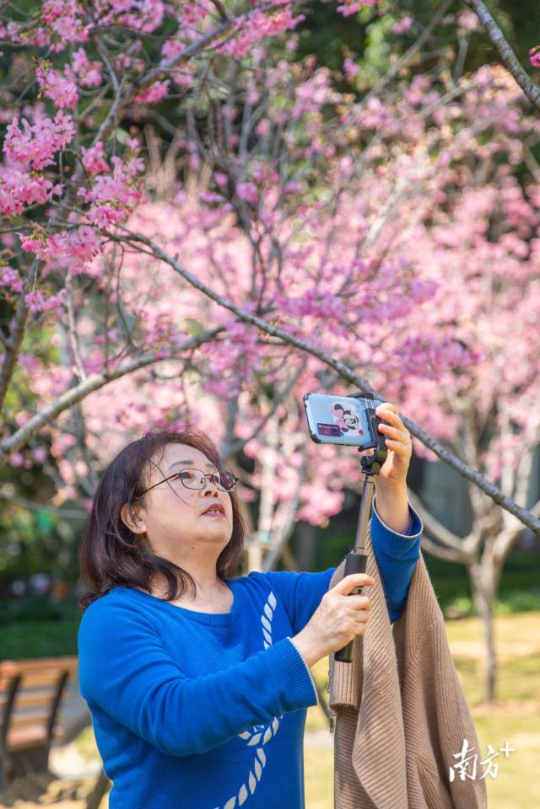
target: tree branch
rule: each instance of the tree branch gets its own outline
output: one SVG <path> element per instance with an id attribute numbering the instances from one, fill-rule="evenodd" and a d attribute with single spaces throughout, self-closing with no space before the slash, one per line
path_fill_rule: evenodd
<path id="1" fill-rule="evenodd" d="M 440 543 L 453 550 L 452 560 L 465 564 L 473 560 L 474 557 L 464 549 L 464 542 L 458 536 L 448 529 L 433 516 L 425 507 L 418 496 L 411 490 L 409 490 L 409 500 L 414 509 L 418 512 L 428 532 Z"/>
<path id="2" fill-rule="evenodd" d="M 343 379 L 365 392 L 372 394 L 377 398 L 384 399 L 382 395 L 375 391 L 368 381 L 359 377 L 346 363 L 336 359 L 324 351 L 255 315 L 215 292 L 180 264 L 176 257 L 170 256 L 157 244 L 140 233 L 132 232 L 121 226 L 117 227 L 128 235 L 124 236 L 109 231 L 105 234 L 113 240 L 129 243 L 133 246 L 138 242 L 147 246 L 154 256 L 170 266 L 192 286 L 217 303 L 235 314 L 243 322 L 250 323 L 267 334 L 280 338 L 284 342 L 312 355 L 336 370 Z M 428 434 L 424 429 L 403 415 L 402 420 L 408 430 L 441 459 L 467 479 L 474 483 L 503 508 L 515 516 L 540 537 L 540 520 L 536 518 L 526 509 L 519 506 L 483 475 L 462 461 Z"/>
<path id="3" fill-rule="evenodd" d="M 212 341 L 226 327 L 218 327 L 187 340 L 172 354 L 162 357 L 156 352 L 138 357 L 126 365 L 106 373 L 92 375 L 84 381 L 67 391 L 50 405 L 32 418 L 29 422 L 0 444 L 0 463 L 7 461 L 10 455 L 22 447 L 45 426 L 54 421 L 59 414 L 81 401 L 92 392 L 102 388 L 109 383 L 117 379 L 160 361 L 174 359 L 175 355 L 200 346 L 204 343 Z"/>
<path id="4" fill-rule="evenodd" d="M 482 0 L 464 0 L 465 3 L 471 7 L 478 17 L 496 48 L 503 62 L 525 94 L 531 103 L 540 111 L 540 87 L 534 83 L 521 64 L 497 23 Z"/>

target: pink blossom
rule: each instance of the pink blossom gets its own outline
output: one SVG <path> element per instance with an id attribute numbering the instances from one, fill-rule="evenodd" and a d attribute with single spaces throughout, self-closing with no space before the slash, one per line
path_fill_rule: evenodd
<path id="1" fill-rule="evenodd" d="M 237 183 L 236 189 L 236 193 L 239 198 L 253 204 L 257 203 L 259 197 L 258 192 L 256 186 L 252 183 L 247 182 Z"/>
<path id="2" fill-rule="evenodd" d="M 48 274 L 52 269 L 59 270 L 69 269 L 70 273 L 74 275 L 87 271 L 89 264 L 99 251 L 101 242 L 94 229 L 87 226 L 82 226 L 72 230 L 52 234 L 48 236 L 43 232 L 37 231 L 30 236 L 21 234 L 21 247 L 24 252 L 31 252 L 38 256 L 45 264 L 44 276 Z"/>
<path id="3" fill-rule="evenodd" d="M 63 51 L 69 42 L 83 42 L 88 40 L 92 24 L 83 23 L 85 13 L 81 3 L 76 0 L 47 0 L 42 4 L 41 19 L 45 26 L 49 27 L 54 36 L 54 52 Z"/>
<path id="4" fill-rule="evenodd" d="M 220 52 L 237 58 L 241 58 L 250 52 L 256 44 L 267 37 L 274 37 L 288 30 L 293 29 L 306 18 L 301 15 L 294 16 L 292 9 L 285 8 L 269 14 L 257 9 L 239 18 L 235 24 L 234 35 L 217 48 Z"/>
<path id="5" fill-rule="evenodd" d="M 117 156 L 111 158 L 114 167 L 112 174 L 101 174 L 96 177 L 92 189 L 81 188 L 78 193 L 83 199 L 92 204 L 87 214 L 88 221 L 100 228 L 106 228 L 113 224 L 125 221 L 131 211 L 143 198 L 136 175 L 143 170 L 144 164 L 138 156 L 134 155 L 124 162 Z"/>
<path id="6" fill-rule="evenodd" d="M 24 456 L 19 452 L 15 452 L 10 456 L 9 461 L 10 465 L 16 467 L 21 467 L 24 463 Z"/>
<path id="7" fill-rule="evenodd" d="M 38 67 L 36 71 L 37 80 L 42 94 L 53 101 L 56 106 L 60 108 L 74 108 L 78 100 L 78 95 L 73 72 L 68 66 L 63 74 L 55 70 Z"/>
<path id="8" fill-rule="evenodd" d="M 18 271 L 8 266 L 6 267 L 0 267 L 0 286 L 8 288 L 11 292 L 19 293 L 23 290 L 22 280 Z"/>
<path id="9" fill-rule="evenodd" d="M 167 94 L 170 80 L 166 80 L 162 81 L 157 81 L 147 89 L 135 97 L 135 101 L 138 103 L 155 103 L 164 98 Z"/>
<path id="10" fill-rule="evenodd" d="M 37 290 L 27 293 L 25 297 L 25 302 L 32 314 L 49 311 L 59 312 L 63 309 L 67 295 L 67 290 L 63 289 L 58 294 L 47 297 L 42 291 Z"/>
<path id="11" fill-rule="evenodd" d="M 464 9 L 459 12 L 457 16 L 457 20 L 459 27 L 465 30 L 471 31 L 475 30 L 479 27 L 480 23 L 478 17 L 472 10 Z"/>
<path id="12" fill-rule="evenodd" d="M 344 61 L 343 66 L 343 70 L 346 78 L 350 83 L 357 76 L 360 71 L 360 67 L 351 57 L 347 57 Z"/>
<path id="13" fill-rule="evenodd" d="M 530 49 L 529 54 L 529 58 L 530 62 L 533 67 L 540 67 L 540 44 Z"/>
<path id="14" fill-rule="evenodd" d="M 102 141 L 100 141 L 90 148 L 82 148 L 81 151 L 83 164 L 86 170 L 91 174 L 97 174 L 109 171 L 109 167 L 105 159 L 104 147 Z"/>
<path id="15" fill-rule="evenodd" d="M 410 30 L 414 23 L 413 17 L 407 15 L 397 22 L 392 26 L 392 32 L 397 35 L 401 35 L 405 33 Z"/>
<path id="16" fill-rule="evenodd" d="M 102 73 L 103 65 L 98 62 L 91 61 L 83 48 L 80 48 L 73 53 L 72 68 L 77 77 L 79 84 L 83 87 L 98 87 L 102 82 Z"/>
<path id="17" fill-rule="evenodd" d="M 46 450 L 42 447 L 36 447 L 31 450 L 31 454 L 34 461 L 41 464 L 47 460 L 48 455 Z"/>
<path id="18" fill-rule="evenodd" d="M 347 17 L 357 13 L 365 6 L 372 7 L 379 1 L 377 0 L 342 0 L 341 5 L 338 5 L 337 10 L 342 16 Z"/>
<path id="19" fill-rule="evenodd" d="M 157 29 L 161 24 L 163 20 L 166 6 L 162 0 L 139 0 L 136 3 L 131 0 L 107 0 L 110 7 L 110 12 L 102 17 L 101 24 L 109 24 L 114 21 L 140 32 L 145 33 L 151 33 Z"/>
<path id="20" fill-rule="evenodd" d="M 44 116 L 40 118 L 31 126 L 26 119 L 22 120 L 22 132 L 19 128 L 19 121 L 16 117 L 7 129 L 4 147 L 4 152 L 9 160 L 18 164 L 25 170 L 31 168 L 38 171 L 52 164 L 55 153 L 69 144 L 75 132 L 74 122 L 60 110 L 56 114 L 54 120 Z"/>
<path id="21" fill-rule="evenodd" d="M 38 174 L 22 171 L 15 165 L 4 167 L 0 166 L 0 213 L 9 216 L 17 215 L 23 212 L 25 206 L 37 203 L 42 204 L 51 200 L 53 196 L 61 193 L 62 186 L 51 181 Z"/>

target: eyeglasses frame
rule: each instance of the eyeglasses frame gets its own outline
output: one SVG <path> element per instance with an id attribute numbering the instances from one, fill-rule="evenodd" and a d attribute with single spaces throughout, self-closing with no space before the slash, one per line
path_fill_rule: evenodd
<path id="1" fill-rule="evenodd" d="M 206 480 L 209 476 L 211 478 L 214 484 L 219 491 L 223 491 L 227 493 L 231 493 L 240 479 L 232 473 L 234 478 L 234 483 L 231 489 L 224 489 L 216 482 L 215 477 L 220 474 L 219 469 L 211 473 L 205 473 L 195 467 L 185 467 L 185 469 L 193 470 L 200 473 Z M 135 499 L 139 499 L 149 491 L 157 486 L 174 478 L 180 475 L 182 472 L 175 472 L 175 473 L 159 481 L 146 489 L 139 495 L 133 498 Z M 186 486 L 180 477 L 181 484 L 187 489 L 191 491 L 203 491 L 206 486 L 196 489 Z"/>

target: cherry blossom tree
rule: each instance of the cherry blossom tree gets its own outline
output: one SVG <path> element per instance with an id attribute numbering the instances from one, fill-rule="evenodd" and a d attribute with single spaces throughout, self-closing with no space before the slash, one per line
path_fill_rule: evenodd
<path id="1" fill-rule="evenodd" d="M 539 126 L 523 104 L 530 95 L 516 74 L 525 96 L 505 71 L 485 67 L 472 76 L 431 75 L 399 80 L 407 59 L 429 40 L 429 26 L 408 54 L 389 68 L 390 80 L 359 97 L 355 66 L 346 61 L 338 78 L 309 58 L 294 60 L 302 5 L 284 0 L 231 4 L 208 0 L 178 4 L 49 0 L 25 17 L 5 21 L 0 33 L 13 56 L 4 96 L 9 100 L 0 173 L 0 209 L 4 215 L 0 277 L 3 307 L 0 395 L 5 414 L 0 457 L 15 467 L 40 464 L 57 485 L 55 504 L 92 497 L 100 462 L 149 425 L 202 427 L 219 441 L 225 457 L 241 478 L 245 501 L 258 500 L 258 519 L 250 526 L 252 565 L 272 566 L 299 518 L 321 525 L 341 507 L 344 487 L 358 486 L 359 470 L 353 456 L 307 442 L 300 397 L 309 389 L 345 392 L 353 386 L 402 403 L 419 452 L 443 458 L 469 480 L 475 517 L 470 535 L 463 542 L 425 515 L 431 538 L 426 549 L 467 565 L 477 607 L 484 621 L 489 652 L 489 692 L 495 688 L 492 609 L 503 564 L 523 524 L 540 531 L 539 509 L 526 510 L 523 490 L 538 433 L 526 405 L 534 400 L 537 347 L 531 336 L 531 315 L 538 293 L 533 271 L 538 251 L 535 145 Z M 522 315 L 513 346 L 503 339 L 517 307 Z M 337 10 L 346 16 L 375 3 L 342 2 Z M 166 117 L 167 103 L 181 108 L 172 126 Z M 277 35 L 285 39 L 277 57 L 268 46 Z M 442 4 L 430 29 L 440 21 L 448 4 Z"/>

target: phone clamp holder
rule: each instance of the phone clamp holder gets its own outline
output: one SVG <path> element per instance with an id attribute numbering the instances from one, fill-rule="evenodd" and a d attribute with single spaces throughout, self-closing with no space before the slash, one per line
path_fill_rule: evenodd
<path id="1" fill-rule="evenodd" d="M 377 418 L 373 409 L 370 416 L 375 421 L 375 433 L 377 437 L 378 443 L 374 453 L 360 458 L 364 479 L 362 488 L 360 510 L 354 546 L 345 558 L 344 576 L 359 573 L 365 573 L 367 568 L 366 537 L 372 511 L 372 505 L 375 489 L 374 477 L 379 474 L 380 470 L 386 459 L 388 452 L 384 438 L 378 431 L 378 425 L 382 420 Z M 354 638 L 346 646 L 334 654 L 335 661 L 350 663 L 353 657 Z M 353 589 L 349 595 L 361 594 L 364 586 L 360 586 Z"/>

